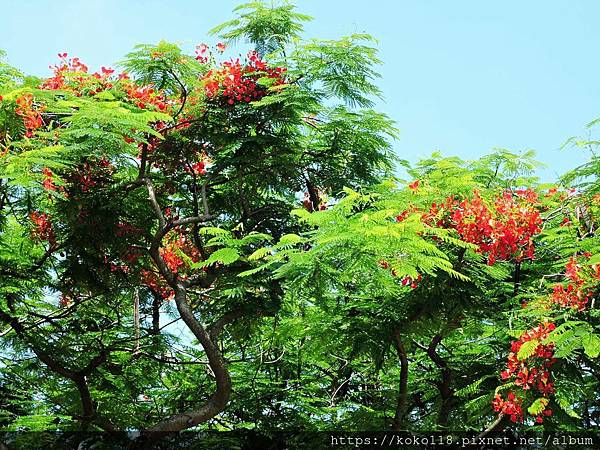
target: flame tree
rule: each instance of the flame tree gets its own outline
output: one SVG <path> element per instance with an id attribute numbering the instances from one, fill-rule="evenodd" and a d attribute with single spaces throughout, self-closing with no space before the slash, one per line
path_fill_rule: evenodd
<path id="1" fill-rule="evenodd" d="M 212 30 L 222 41 L 213 46 L 199 43 L 190 55 L 169 42 L 138 46 L 116 67 L 89 68 L 80 58 L 61 52 L 48 79 L 29 77 L 0 61 L 0 226 L 1 420 L 5 429 L 142 431 L 134 446 L 151 446 L 159 436 L 188 429 L 235 430 L 253 428 L 266 435 L 277 430 L 462 430 L 488 434 L 506 426 L 589 430 L 598 424 L 598 339 L 595 299 L 599 277 L 595 228 L 598 203 L 595 159 L 553 186 L 541 184 L 533 175 L 536 164 L 530 151 L 517 156 L 503 149 L 472 162 L 436 155 L 413 166 L 394 157 L 391 144 L 397 132 L 390 118 L 374 110 L 378 58 L 369 35 L 353 35 L 336 40 L 302 39 L 302 23 L 310 19 L 286 4 L 269 7 L 259 2 L 238 7 L 236 18 Z M 397 162 L 403 163 L 410 179 L 404 182 L 393 177 Z"/>

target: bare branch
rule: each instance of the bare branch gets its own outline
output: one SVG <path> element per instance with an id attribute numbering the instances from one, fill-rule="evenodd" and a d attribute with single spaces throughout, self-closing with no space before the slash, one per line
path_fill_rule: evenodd
<path id="1" fill-rule="evenodd" d="M 159 204 L 157 200 L 153 185 L 149 178 L 145 178 L 145 182 L 148 190 L 149 198 L 155 213 L 159 221 L 160 228 L 164 229 L 166 226 L 166 221 L 163 214 Z"/>

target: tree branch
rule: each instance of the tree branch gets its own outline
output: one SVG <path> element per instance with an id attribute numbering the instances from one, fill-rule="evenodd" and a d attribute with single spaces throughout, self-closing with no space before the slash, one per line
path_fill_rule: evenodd
<path id="1" fill-rule="evenodd" d="M 150 201 L 154 210 L 155 214 L 159 221 L 160 228 L 164 229 L 166 226 L 166 222 L 163 214 L 159 204 L 158 203 L 152 182 L 149 178 L 145 178 L 145 183 L 147 187 Z"/>
<path id="2" fill-rule="evenodd" d="M 177 283 L 175 289 L 175 302 L 181 318 L 203 347 L 208 359 L 209 365 L 215 375 L 216 385 L 216 390 L 204 404 L 199 409 L 174 415 L 160 422 L 143 432 L 142 436 L 147 440 L 152 440 L 160 437 L 156 433 L 177 432 L 207 421 L 224 410 L 229 400 L 231 392 L 231 379 L 223 357 L 206 330 L 195 317 L 188 303 L 185 288 L 181 283 Z"/>
<path id="3" fill-rule="evenodd" d="M 396 409 L 392 428 L 395 431 L 399 431 L 403 425 L 407 410 L 409 363 L 405 347 L 402 341 L 400 332 L 398 328 L 393 329 L 394 344 L 400 361 L 400 371 L 399 390 Z"/>

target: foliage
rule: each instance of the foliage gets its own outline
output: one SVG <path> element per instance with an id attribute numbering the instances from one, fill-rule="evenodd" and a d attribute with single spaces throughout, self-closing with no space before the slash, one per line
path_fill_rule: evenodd
<path id="1" fill-rule="evenodd" d="M 226 43 L 198 45 L 191 56 L 170 42 L 139 45 L 120 64 L 120 72 L 105 66 L 93 74 L 81 60 L 62 53 L 49 78 L 27 78 L 0 59 L 0 422 L 5 431 L 142 431 L 133 446 L 143 448 L 167 430 L 252 430 L 270 437 L 283 430 L 444 430 L 480 432 L 493 423 L 522 429 L 587 430 L 597 426 L 600 340 L 596 302 L 600 276 L 598 229 L 600 167 L 596 157 L 552 186 L 538 182 L 533 151 L 516 154 L 501 148 L 472 162 L 436 154 L 412 165 L 403 161 L 408 180 L 394 177 L 399 161 L 392 148 L 398 130 L 387 116 L 372 109 L 378 96 L 377 52 L 369 35 L 354 35 L 335 40 L 303 39 L 302 23 L 309 19 L 289 5 L 254 2 L 235 9 L 238 17 L 212 30 L 231 45 L 244 38 L 253 48 L 244 59 L 223 60 Z M 593 149 L 595 141 L 572 141 Z"/>

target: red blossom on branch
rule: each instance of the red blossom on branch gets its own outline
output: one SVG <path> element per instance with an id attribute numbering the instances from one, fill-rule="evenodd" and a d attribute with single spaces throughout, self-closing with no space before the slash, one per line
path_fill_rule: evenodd
<path id="1" fill-rule="evenodd" d="M 33 131 L 41 128 L 44 124 L 41 114 L 45 107 L 34 104 L 33 94 L 24 94 L 16 99 L 17 108 L 15 110 L 16 114 L 22 117 L 26 130 L 25 137 L 33 137 Z"/>
<path id="2" fill-rule="evenodd" d="M 265 61 L 261 60 L 256 52 L 249 52 L 247 63 L 242 64 L 239 59 L 223 62 L 219 68 L 208 71 L 202 78 L 206 97 L 210 100 L 222 99 L 226 104 L 233 105 L 239 102 L 244 103 L 259 100 L 267 94 L 267 88 L 259 84 L 258 80 L 263 77 L 273 79 L 273 85 L 280 85 L 285 83 L 284 75 L 287 69 L 280 67 L 270 68 Z"/>
<path id="3" fill-rule="evenodd" d="M 53 180 L 53 175 L 52 171 L 48 168 L 47 167 L 42 169 L 42 174 L 44 175 L 44 179 L 42 183 L 44 189 L 48 191 L 56 191 L 56 187 Z"/>
<path id="4" fill-rule="evenodd" d="M 29 214 L 30 220 L 34 223 L 34 228 L 32 232 L 33 237 L 37 238 L 43 241 L 47 241 L 51 246 L 53 248 L 57 245 L 55 233 L 49 216 L 45 213 L 41 213 L 33 211 Z"/>

